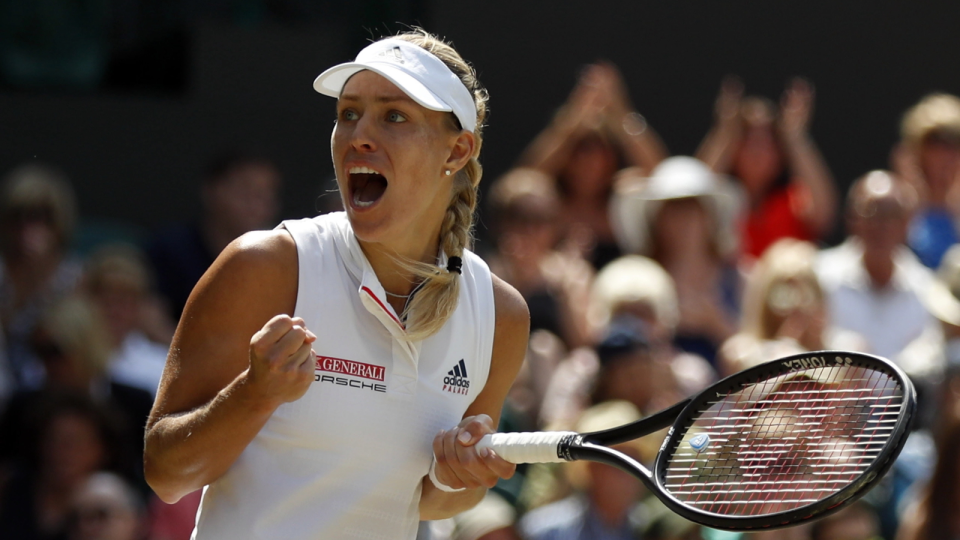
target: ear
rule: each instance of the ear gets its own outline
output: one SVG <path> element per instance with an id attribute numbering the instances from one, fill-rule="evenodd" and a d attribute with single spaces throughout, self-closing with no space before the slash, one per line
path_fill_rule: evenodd
<path id="1" fill-rule="evenodd" d="M 477 149 L 477 139 L 474 133 L 462 129 L 454 142 L 449 155 L 444 165 L 445 169 L 451 170 L 455 172 L 463 169 L 474 155 Z"/>

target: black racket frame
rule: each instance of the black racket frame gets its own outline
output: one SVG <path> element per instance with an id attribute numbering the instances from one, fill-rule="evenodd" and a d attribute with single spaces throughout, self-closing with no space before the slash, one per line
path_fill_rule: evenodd
<path id="1" fill-rule="evenodd" d="M 693 397 L 636 422 L 606 430 L 568 436 L 558 445 L 558 456 L 568 460 L 589 460 L 613 466 L 635 476 L 671 510 L 691 521 L 713 528 L 731 531 L 745 531 L 782 528 L 825 516 L 843 508 L 859 499 L 883 477 L 899 454 L 909 434 L 916 408 L 916 394 L 912 382 L 900 368 L 883 358 L 859 352 L 828 350 L 798 354 L 773 360 L 727 377 Z M 832 360 L 851 358 L 851 367 L 866 367 L 885 372 L 895 378 L 903 390 L 903 408 L 887 444 L 868 469 L 855 481 L 832 495 L 814 503 L 787 511 L 759 516 L 735 516 L 712 513 L 689 506 L 672 496 L 663 485 L 668 460 L 672 452 L 681 441 L 700 407 L 716 397 L 718 391 L 725 394 L 741 390 L 742 384 L 822 367 L 841 367 L 846 364 L 812 365 L 808 368 L 798 367 L 787 369 L 786 365 L 813 358 L 828 358 Z M 629 456 L 608 447 L 651 434 L 671 426 L 659 450 L 652 472 Z"/>

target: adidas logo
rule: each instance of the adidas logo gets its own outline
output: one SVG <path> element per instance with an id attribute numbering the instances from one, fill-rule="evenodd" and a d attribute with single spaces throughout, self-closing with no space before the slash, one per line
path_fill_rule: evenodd
<path id="1" fill-rule="evenodd" d="M 399 46 L 392 47 L 393 48 L 380 52 L 378 56 L 384 57 L 388 59 L 397 61 L 402 64 L 404 63 L 403 55 Z"/>
<path id="2" fill-rule="evenodd" d="M 470 382 L 468 378 L 465 362 L 462 358 L 448 373 L 444 380 L 443 390 L 449 392 L 459 394 L 467 394 L 469 390 Z"/>

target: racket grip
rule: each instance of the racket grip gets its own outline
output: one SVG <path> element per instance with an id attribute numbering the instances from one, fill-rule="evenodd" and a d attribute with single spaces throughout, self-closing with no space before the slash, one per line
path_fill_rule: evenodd
<path id="1" fill-rule="evenodd" d="M 577 436 L 577 432 L 534 432 L 512 433 L 497 433 L 485 435 L 476 445 L 477 449 L 484 448 L 490 448 L 505 460 L 515 464 L 529 463 L 563 462 L 567 460 L 559 456 L 558 448 L 562 440 L 570 436 Z"/>

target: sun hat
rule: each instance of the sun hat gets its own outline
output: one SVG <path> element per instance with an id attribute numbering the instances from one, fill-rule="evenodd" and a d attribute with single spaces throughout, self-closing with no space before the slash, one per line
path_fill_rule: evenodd
<path id="1" fill-rule="evenodd" d="M 360 51 L 355 60 L 329 68 L 316 78 L 313 85 L 317 92 L 334 97 L 339 97 L 343 87 L 351 76 L 362 70 L 369 70 L 377 73 L 389 80 L 420 105 L 430 110 L 452 112 L 458 119 L 462 128 L 471 132 L 475 132 L 477 119 L 476 106 L 471 93 L 456 74 L 439 58 L 416 44 L 397 39 L 385 39 L 373 43 Z"/>
<path id="2" fill-rule="evenodd" d="M 733 253 L 738 247 L 737 225 L 744 199 L 743 194 L 732 181 L 713 172 L 706 164 L 692 157 L 676 156 L 664 160 L 653 170 L 651 176 L 636 183 L 618 187 L 611 203 L 611 222 L 618 242 L 624 250 L 631 253 L 648 254 L 650 247 L 650 230 L 659 207 L 664 201 L 688 198 L 700 198 L 714 218 L 714 239 L 719 254 L 725 257 Z"/>

